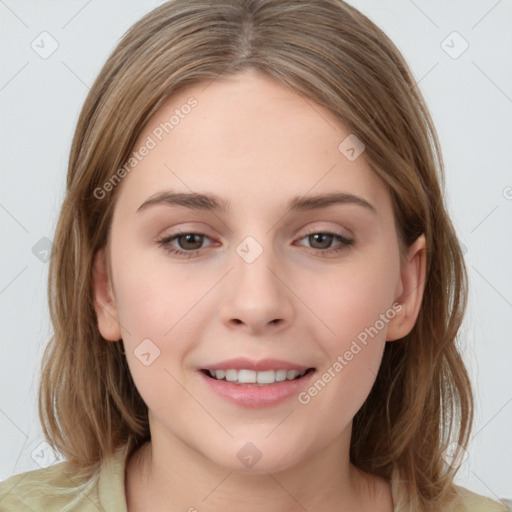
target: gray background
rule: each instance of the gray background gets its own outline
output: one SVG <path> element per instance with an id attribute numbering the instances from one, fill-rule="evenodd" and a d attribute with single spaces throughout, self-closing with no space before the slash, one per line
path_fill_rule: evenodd
<path id="1" fill-rule="evenodd" d="M 476 420 L 469 450 L 456 479 L 458 484 L 495 499 L 512 496 L 512 444 L 510 440 L 512 421 L 512 340 L 509 327 L 512 316 L 512 90 L 512 0 L 449 1 L 433 0 L 350 0 L 386 32 L 404 54 L 427 101 L 440 137 L 447 171 L 447 195 L 452 217 L 463 246 L 470 279 L 470 302 L 464 328 L 463 352 L 476 388 Z M 0 102 L 2 115 L 0 128 L 1 162 L 0 218 L 2 237 L 0 292 L 2 337 L 0 365 L 0 480 L 23 471 L 43 467 L 58 461 L 44 443 L 36 408 L 40 357 L 51 331 L 46 300 L 47 256 L 64 191 L 68 153 L 78 114 L 89 88 L 105 60 L 125 30 L 162 1 L 122 0 L 25 1 L 0 0 L 1 50 Z"/>

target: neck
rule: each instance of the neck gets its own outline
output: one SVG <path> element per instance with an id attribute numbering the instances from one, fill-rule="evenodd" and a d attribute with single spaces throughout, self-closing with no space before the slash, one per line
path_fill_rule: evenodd
<path id="1" fill-rule="evenodd" d="M 320 452 L 313 454 L 303 462 L 277 472 L 239 473 L 218 465 L 175 437 L 152 435 L 152 442 L 140 447 L 127 462 L 126 477 L 126 493 L 128 512 L 138 512 L 144 510 L 161 511 L 205 511 L 212 512 L 242 509 L 247 512 L 289 512 L 299 510 L 320 510 L 328 512 L 351 512 L 367 510 L 389 512 L 393 509 L 389 485 L 382 480 L 366 474 L 352 465 L 349 460 L 350 424 L 347 431 Z"/>

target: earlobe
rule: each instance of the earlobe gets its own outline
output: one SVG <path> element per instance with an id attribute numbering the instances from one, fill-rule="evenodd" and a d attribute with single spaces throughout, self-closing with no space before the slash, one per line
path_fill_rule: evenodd
<path id="1" fill-rule="evenodd" d="M 118 319 L 118 315 L 110 281 L 104 249 L 101 249 L 96 253 L 93 266 L 94 307 L 96 312 L 98 323 L 98 328 L 103 338 L 110 341 L 117 341 L 121 339 L 122 335 Z"/>
<path id="2" fill-rule="evenodd" d="M 386 339 L 388 341 L 392 341 L 400 339 L 407 335 L 413 328 L 418 316 L 422 302 L 425 285 L 426 271 L 426 246 L 425 237 L 422 233 L 409 248 L 407 258 L 402 266 L 400 276 L 400 281 L 397 286 L 398 292 L 395 302 L 399 303 L 402 307 L 393 319 L 389 322 Z"/>

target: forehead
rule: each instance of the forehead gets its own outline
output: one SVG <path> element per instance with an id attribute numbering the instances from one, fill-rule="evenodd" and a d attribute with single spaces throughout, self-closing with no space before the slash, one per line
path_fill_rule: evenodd
<path id="1" fill-rule="evenodd" d="M 340 144 L 354 135 L 328 110 L 295 92 L 285 85 L 252 71 L 220 78 L 210 83 L 198 84 L 181 91 L 167 100 L 146 125 L 132 150 L 140 154 L 136 164 L 123 180 L 118 203 L 128 203 L 132 212 L 148 197 L 163 190 L 187 192 L 209 192 L 227 198 L 233 206 L 256 207 L 280 207 L 292 197 L 313 193 L 319 194 L 335 190 L 362 196 L 372 203 L 390 203 L 384 185 L 364 158 L 364 152 L 355 160 L 349 160 L 339 148 Z M 142 151 L 145 146 L 151 150 Z"/>

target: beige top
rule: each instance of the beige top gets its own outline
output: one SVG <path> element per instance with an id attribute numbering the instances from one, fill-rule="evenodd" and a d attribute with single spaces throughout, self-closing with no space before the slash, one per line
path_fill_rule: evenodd
<path id="1" fill-rule="evenodd" d="M 15 475 L 0 483 L 0 512 L 65 512 L 67 504 L 73 512 L 96 512 L 100 511 L 127 512 L 125 486 L 126 446 L 119 449 L 115 456 L 107 461 L 101 469 L 98 480 L 90 483 L 89 488 L 79 488 L 80 481 L 66 470 L 66 460 L 43 469 L 38 469 Z M 461 501 L 455 512 L 510 512 L 510 508 L 497 502 L 461 487 L 457 487 L 460 493 Z M 394 512 L 406 512 L 410 510 L 407 506 L 408 500 L 405 486 L 394 477 L 391 481 Z M 68 490 L 69 494 L 57 496 L 56 487 Z M 78 502 L 70 503 L 77 498 Z"/>

